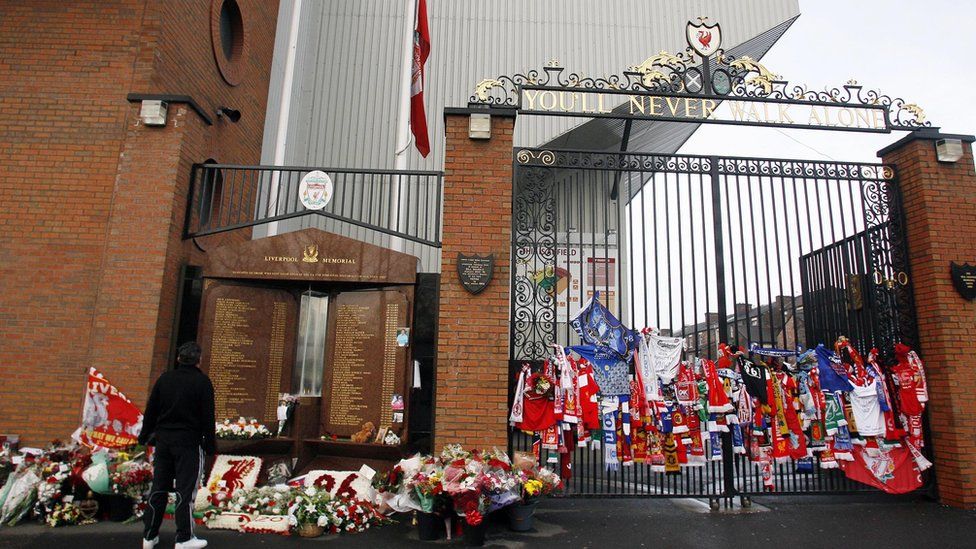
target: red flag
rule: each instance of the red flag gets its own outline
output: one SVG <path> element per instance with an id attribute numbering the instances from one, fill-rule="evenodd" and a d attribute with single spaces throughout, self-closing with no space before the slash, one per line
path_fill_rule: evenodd
<path id="1" fill-rule="evenodd" d="M 853 455 L 855 461 L 839 461 L 840 465 L 846 475 L 849 479 L 869 485 L 892 494 L 902 494 L 911 492 L 922 486 L 922 478 L 909 451 L 903 444 L 886 450 L 874 448 L 869 450 L 859 445 L 854 445 Z"/>
<path id="2" fill-rule="evenodd" d="M 84 405 L 82 425 L 74 434 L 73 438 L 82 444 L 93 447 L 122 448 L 136 444 L 142 425 L 143 416 L 139 409 L 95 368 L 90 368 L 87 378 L 86 396 Z"/>
<path id="3" fill-rule="evenodd" d="M 427 125 L 423 99 L 424 85 L 424 67 L 430 51 L 430 39 L 427 16 L 426 0 L 418 0 L 418 6 L 417 23 L 414 34 L 413 53 L 413 61 L 411 83 L 411 130 L 414 136 L 416 147 L 423 157 L 427 157 L 430 149 Z"/>

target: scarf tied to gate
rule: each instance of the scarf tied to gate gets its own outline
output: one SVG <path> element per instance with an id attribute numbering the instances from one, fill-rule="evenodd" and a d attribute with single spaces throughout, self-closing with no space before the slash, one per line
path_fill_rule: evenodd
<path id="1" fill-rule="evenodd" d="M 618 406 L 618 399 L 614 397 L 602 399 L 601 406 L 602 427 L 604 438 L 604 460 L 607 471 L 619 471 L 619 462 L 617 452 L 616 417 Z"/>
<path id="2" fill-rule="evenodd" d="M 526 379 L 531 373 L 528 364 L 523 364 L 521 370 L 518 375 L 517 385 L 510 415 L 509 422 L 511 426 L 515 426 L 523 421 L 524 405 L 524 400 L 525 383 Z"/>

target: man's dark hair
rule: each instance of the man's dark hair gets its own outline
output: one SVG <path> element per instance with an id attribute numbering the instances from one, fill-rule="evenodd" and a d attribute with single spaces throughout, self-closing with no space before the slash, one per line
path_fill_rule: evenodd
<path id="1" fill-rule="evenodd" d="M 195 365 L 199 363 L 201 355 L 201 347 L 194 340 L 183 344 L 178 348 L 177 361 L 179 364 L 190 365 Z"/>

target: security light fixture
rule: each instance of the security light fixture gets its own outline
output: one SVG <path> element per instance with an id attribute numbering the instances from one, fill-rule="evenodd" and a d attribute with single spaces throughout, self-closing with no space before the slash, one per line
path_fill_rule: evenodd
<path id="1" fill-rule="evenodd" d="M 481 139 L 485 140 L 491 138 L 491 118 L 489 114 L 483 113 L 471 113 L 469 120 L 469 139 Z"/>
<path id="2" fill-rule="evenodd" d="M 141 100 L 140 118 L 143 124 L 147 126 L 166 126 L 168 104 L 166 101 L 158 100 Z"/>
<path id="3" fill-rule="evenodd" d="M 959 160 L 963 155 L 962 141 L 959 139 L 945 138 L 936 141 L 936 149 L 938 161 L 943 162 L 953 163 Z"/>
<path id="4" fill-rule="evenodd" d="M 240 120 L 241 116 L 241 111 L 227 107 L 222 106 L 217 109 L 216 114 L 218 118 L 227 118 L 231 123 L 236 123 Z"/>

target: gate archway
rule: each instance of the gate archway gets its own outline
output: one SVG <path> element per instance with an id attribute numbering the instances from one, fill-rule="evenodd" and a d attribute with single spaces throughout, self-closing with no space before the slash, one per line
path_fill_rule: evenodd
<path id="1" fill-rule="evenodd" d="M 872 163 L 640 153 L 625 150 L 634 121 L 762 126 L 884 133 L 932 127 L 918 105 L 849 83 L 817 92 L 786 81 L 750 57 L 737 58 L 721 49 L 721 28 L 702 20 L 687 26 L 688 49 L 675 55 L 663 51 L 618 74 L 596 79 L 568 73 L 555 63 L 537 71 L 483 80 L 470 98 L 469 112 L 624 119 L 619 150 L 602 151 L 514 148 L 513 161 L 509 370 L 512 394 L 515 376 L 526 362 L 537 366 L 552 353 L 552 347 L 580 343 L 569 321 L 595 295 L 629 328 L 651 327 L 668 336 L 682 338 L 687 357 L 716 358 L 719 343 L 748 347 L 786 349 L 832 343 L 842 334 L 864 352 L 876 346 L 884 363 L 890 363 L 896 341 L 917 346 L 917 333 L 902 202 L 894 167 Z M 712 433 L 706 462 L 672 477 L 642 463 L 608 473 L 602 452 L 573 448 L 575 468 L 570 493 L 591 495 L 700 496 L 714 498 L 762 493 L 772 477 L 779 493 L 833 493 L 871 490 L 832 470 L 823 470 L 817 453 L 796 462 L 781 459 L 762 474 L 752 463 L 732 450 L 731 435 Z M 511 431 L 511 450 L 541 449 L 541 460 L 558 459 L 553 443 Z"/>

